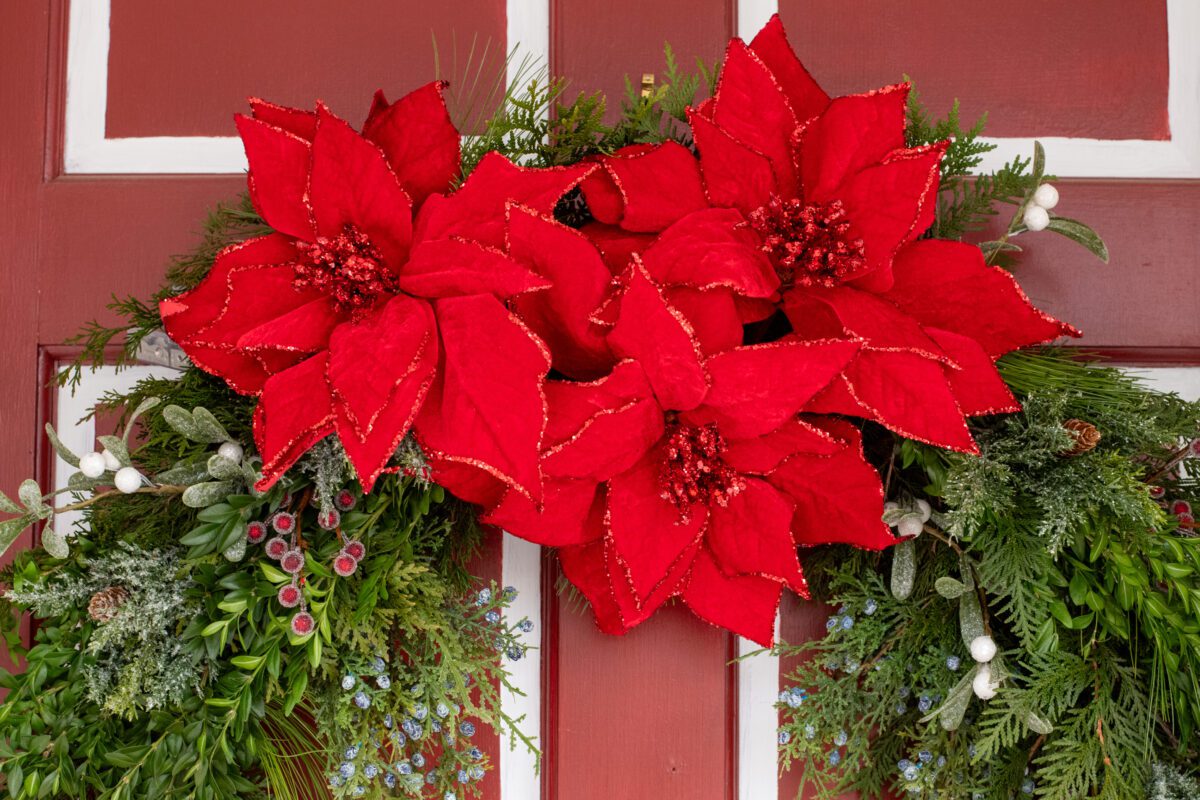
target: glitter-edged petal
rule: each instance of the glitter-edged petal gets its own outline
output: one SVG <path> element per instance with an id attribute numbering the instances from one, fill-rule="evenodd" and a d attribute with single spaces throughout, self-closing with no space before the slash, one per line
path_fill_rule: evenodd
<path id="1" fill-rule="evenodd" d="M 633 232 L 659 232 L 685 216 L 707 206 L 699 169 L 695 156 L 680 144 L 670 141 L 650 148 L 637 147 L 624 149 L 599 160 L 607 181 L 598 177 L 583 184 L 585 198 L 600 220 Z"/>
<path id="2" fill-rule="evenodd" d="M 590 480 L 547 480 L 543 502 L 540 508 L 518 491 L 508 491 L 498 505 L 481 516 L 481 522 L 495 525 L 519 537 L 543 546 L 568 547 L 602 539 L 604 533 L 603 522 L 604 500 L 603 485 Z"/>
<path id="3" fill-rule="evenodd" d="M 766 647 L 773 646 L 775 619 L 784 587 L 779 581 L 753 576 L 729 576 L 723 573 L 710 552 L 702 548 L 694 559 L 691 572 L 682 594 L 685 603 L 696 616 L 710 623 L 750 639 Z"/>
<path id="4" fill-rule="evenodd" d="M 263 460 L 262 472 L 263 478 L 255 487 L 263 492 L 275 483 L 309 448 L 333 431 L 333 403 L 324 378 L 329 354 L 323 352 L 276 374 L 266 381 L 254 417 L 254 438 L 258 452 Z"/>
<path id="5" fill-rule="evenodd" d="M 642 253 L 642 260 L 649 275 L 663 286 L 682 285 L 700 289 L 723 287 L 748 297 L 767 298 L 779 287 L 779 280 L 766 255 L 760 250 L 758 237 L 748 230 L 744 216 L 733 209 L 713 208 L 691 214 L 669 228 Z"/>
<path id="6" fill-rule="evenodd" d="M 754 575 L 775 579 L 802 593 L 807 590 L 791 532 L 794 509 L 792 501 L 762 479 L 748 478 L 741 491 L 729 498 L 727 505 L 711 507 L 706 543 L 721 570 L 727 575 Z"/>
<path id="7" fill-rule="evenodd" d="M 314 231 L 310 211 L 305 201 L 311 157 L 311 146 L 309 142 L 293 133 L 262 121 L 242 115 L 236 115 L 235 122 L 247 156 L 249 167 L 248 183 L 250 195 L 256 209 L 272 228 L 291 237 L 310 240 L 314 237 Z"/>
<path id="8" fill-rule="evenodd" d="M 993 361 L 976 341 L 966 336 L 929 327 L 926 332 L 953 358 L 959 369 L 946 369 L 945 374 L 962 412 L 968 416 L 1018 412 L 1021 406 L 1001 377 Z"/>
<path id="9" fill-rule="evenodd" d="M 909 85 L 900 84 L 865 94 L 840 97 L 833 100 L 826 110 L 804 128 L 800 141 L 799 160 L 805 198 L 811 202 L 826 202 L 838 198 L 838 188 L 847 177 L 868 166 L 879 163 L 890 153 L 905 146 L 906 109 Z"/>
<path id="10" fill-rule="evenodd" d="M 398 282 L 403 291 L 419 297 L 434 298 L 481 294 L 492 294 L 500 298 L 507 298 L 530 291 L 549 288 L 550 283 L 501 251 L 472 242 L 458 239 L 424 241 L 415 247 L 409 260 L 400 271 Z"/>
<path id="11" fill-rule="evenodd" d="M 745 215 L 766 204 L 773 193 L 778 193 L 777 181 L 769 159 L 765 155 L 730 135 L 702 113 L 694 110 L 688 114 L 699 155 L 706 194 L 713 206 L 736 208 Z"/>
<path id="12" fill-rule="evenodd" d="M 460 136 L 448 114 L 442 93 L 446 83 L 435 80 L 385 107 L 374 106 L 363 128 L 363 136 L 381 148 L 402 186 L 417 207 L 432 193 L 447 192 L 460 169 Z"/>
<path id="13" fill-rule="evenodd" d="M 809 73 L 797 57 L 789 42 L 782 22 L 778 14 L 773 15 L 750 43 L 750 48 L 771 71 L 787 97 L 798 120 L 802 122 L 821 112 L 829 102 L 829 98 Z"/>

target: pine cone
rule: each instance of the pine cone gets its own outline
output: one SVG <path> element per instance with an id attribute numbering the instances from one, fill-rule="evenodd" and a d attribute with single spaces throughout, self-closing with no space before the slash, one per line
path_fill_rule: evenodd
<path id="1" fill-rule="evenodd" d="M 121 586 L 111 586 L 95 593 L 90 599 L 88 605 L 88 614 L 94 621 L 102 623 L 107 622 L 114 618 L 129 596 L 129 592 Z"/>
<path id="2" fill-rule="evenodd" d="M 1100 441 L 1102 437 L 1100 432 L 1094 424 L 1078 419 L 1071 419 L 1062 423 L 1063 427 L 1075 438 L 1075 445 L 1059 454 L 1065 457 L 1073 457 L 1082 455 L 1094 449 Z"/>

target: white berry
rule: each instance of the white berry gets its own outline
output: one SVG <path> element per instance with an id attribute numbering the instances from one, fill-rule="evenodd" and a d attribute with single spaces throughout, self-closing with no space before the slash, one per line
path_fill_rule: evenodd
<path id="1" fill-rule="evenodd" d="M 106 462 L 104 456 L 98 452 L 90 452 L 80 457 L 79 464 L 79 469 L 86 477 L 95 479 L 100 477 L 106 471 Z"/>
<path id="2" fill-rule="evenodd" d="M 922 499 L 916 499 L 916 505 L 921 517 L 922 522 L 928 522 L 931 517 L 932 511 L 930 504 L 926 501 Z"/>
<path id="3" fill-rule="evenodd" d="M 121 463 L 111 451 L 106 448 L 101 453 L 106 469 L 110 471 L 116 471 L 122 468 Z"/>
<path id="4" fill-rule="evenodd" d="M 1040 206 L 1031 204 L 1026 209 L 1023 216 L 1023 223 L 1028 230 L 1035 232 L 1044 230 L 1048 227 L 1050 220 L 1050 216 L 1046 209 Z"/>
<path id="5" fill-rule="evenodd" d="M 977 662 L 983 664 L 991 661 L 997 655 L 997 647 L 991 636 L 983 635 L 973 639 L 970 644 L 970 651 L 973 659 Z"/>
<path id="6" fill-rule="evenodd" d="M 244 453 L 242 446 L 234 441 L 227 441 L 220 446 L 217 453 L 222 457 L 234 463 L 240 463 L 243 457 Z"/>
<path id="7" fill-rule="evenodd" d="M 983 664 L 978 668 L 975 676 L 972 681 L 972 688 L 975 694 L 979 699 L 987 701 L 993 698 L 997 692 L 998 684 L 993 682 L 990 668 L 987 664 Z"/>
<path id="8" fill-rule="evenodd" d="M 136 492 L 142 486 L 143 478 L 140 472 L 134 467 L 129 466 L 118 469 L 114 478 L 114 483 L 117 489 L 124 493 L 128 494 Z"/>
<path id="9" fill-rule="evenodd" d="M 1052 184 L 1044 183 L 1038 187 L 1033 196 L 1033 202 L 1038 206 L 1048 211 L 1056 207 L 1059 201 L 1059 194 L 1056 188 Z"/>
<path id="10" fill-rule="evenodd" d="M 898 521 L 897 530 L 900 536 L 908 538 L 915 537 L 923 532 L 923 522 L 919 514 L 907 514 Z"/>
<path id="11" fill-rule="evenodd" d="M 884 510 L 886 511 L 895 510 L 900 508 L 899 503 L 893 501 L 889 501 L 884 503 Z"/>

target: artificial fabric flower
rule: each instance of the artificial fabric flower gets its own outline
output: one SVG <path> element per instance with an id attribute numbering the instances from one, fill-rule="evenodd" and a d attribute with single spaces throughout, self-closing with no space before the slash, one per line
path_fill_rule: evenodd
<path id="1" fill-rule="evenodd" d="M 978 450 L 965 423 L 968 416 L 1014 411 L 1020 408 L 995 369 L 994 359 L 1014 349 L 1079 332 L 1034 308 L 1008 273 L 986 265 L 978 248 L 964 243 L 921 239 L 935 213 L 940 162 L 948 143 L 908 148 L 905 139 L 907 84 L 829 100 L 795 56 L 776 15 L 748 46 L 736 38 L 730 43 L 715 94 L 689 113 L 699 157 L 698 165 L 665 148 L 629 150 L 609 158 L 582 186 L 594 215 L 603 224 L 590 234 L 619 261 L 639 251 L 659 280 L 682 291 L 705 292 L 706 316 L 730 312 L 728 294 L 713 289 L 750 271 L 772 275 L 760 280 L 762 288 L 773 282 L 771 299 L 743 292 L 732 303 L 743 323 L 755 323 L 781 310 L 792 333 L 809 339 L 846 338 L 862 343 L 857 357 L 808 410 L 855 415 L 874 420 L 909 438 L 967 452 Z M 672 239 L 686 244 L 671 251 L 659 245 Z M 763 324 L 767 336 L 778 335 L 779 325 Z"/>
<path id="2" fill-rule="evenodd" d="M 530 213 L 547 212 L 589 169 L 526 170 L 490 153 L 458 191 L 446 196 L 459 171 L 459 136 L 446 112 L 440 83 L 428 84 L 391 105 L 378 94 L 360 135 L 320 103 L 314 113 L 252 101 L 253 116 L 236 119 L 250 164 L 249 187 L 256 210 L 276 232 L 225 249 L 199 287 L 161 302 L 164 327 L 199 367 L 226 380 L 235 391 L 259 396 L 253 428 L 264 474 L 260 489 L 270 486 L 314 443 L 336 432 L 366 492 L 384 470 L 402 437 L 415 425 L 424 445 L 444 459 L 468 461 L 532 497 L 542 491 L 537 461 L 545 414 L 542 383 L 550 364 L 543 344 L 504 306 L 504 299 L 548 287 L 546 281 L 506 254 L 507 219 L 514 203 Z"/>
<path id="3" fill-rule="evenodd" d="M 618 634 L 644 621 L 670 597 L 679 596 L 698 617 L 768 645 L 773 639 L 774 620 L 784 587 L 808 596 L 796 546 L 839 541 L 879 550 L 894 541 L 880 518 L 883 497 L 878 473 L 863 459 L 858 431 L 845 421 L 796 416 L 854 357 L 859 346 L 851 341 L 806 342 L 794 337 L 766 344 L 706 354 L 685 317 L 637 259 L 623 280 L 619 313 L 606 340 L 619 361 L 608 375 L 593 382 L 548 381 L 546 385 L 549 414 L 541 464 L 546 493 L 541 504 L 451 464 L 432 463 L 434 479 L 486 507 L 483 520 L 531 541 L 558 548 L 565 573 L 591 601 L 600 628 Z"/>

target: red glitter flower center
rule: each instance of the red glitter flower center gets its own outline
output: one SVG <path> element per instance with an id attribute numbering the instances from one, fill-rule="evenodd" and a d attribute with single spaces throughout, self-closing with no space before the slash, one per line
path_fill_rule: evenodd
<path id="1" fill-rule="evenodd" d="M 337 311 L 356 318 L 373 308 L 380 298 L 394 296 L 399 290 L 395 274 L 383 261 L 381 255 L 367 236 L 352 225 L 347 224 L 339 235 L 333 238 L 320 237 L 314 242 L 297 242 L 303 256 L 294 266 L 295 274 L 294 285 L 299 289 L 313 288 L 328 294 L 332 299 Z"/>
<path id="2" fill-rule="evenodd" d="M 679 511 L 682 523 L 690 522 L 690 507 L 695 503 L 724 505 L 745 487 L 745 481 L 739 473 L 724 463 L 722 456 L 727 446 L 715 424 L 695 426 L 673 422 L 668 425 L 664 460 L 660 472 L 663 498 L 672 502 Z"/>
<path id="3" fill-rule="evenodd" d="M 842 203 L 837 200 L 825 203 L 807 204 L 797 198 L 785 200 L 773 195 L 768 204 L 751 212 L 749 218 L 751 227 L 761 234 L 763 241 L 761 248 L 770 257 L 784 288 L 815 285 L 833 287 L 866 267 L 863 239 L 854 237 Z"/>

